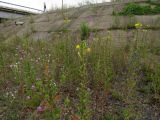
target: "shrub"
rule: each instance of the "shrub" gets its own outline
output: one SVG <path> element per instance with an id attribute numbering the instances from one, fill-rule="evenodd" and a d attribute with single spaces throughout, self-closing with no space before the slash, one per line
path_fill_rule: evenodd
<path id="1" fill-rule="evenodd" d="M 81 29 L 80 27 L 81 33 L 81 40 L 87 40 L 89 36 L 90 30 L 87 23 L 83 22 L 81 25 Z"/>
<path id="2" fill-rule="evenodd" d="M 160 6 L 156 6 L 153 10 L 153 12 L 158 14 L 159 12 L 160 14 Z"/>
<path id="3" fill-rule="evenodd" d="M 132 4 L 129 4 L 123 8 L 122 12 L 119 13 L 122 15 L 127 15 L 138 14 L 142 14 L 142 10 L 140 6 L 136 4 L 130 3 Z"/>
<path id="4" fill-rule="evenodd" d="M 160 12 L 160 6 L 156 5 L 153 9 L 150 5 L 144 6 L 142 6 L 134 3 L 130 3 L 128 4 L 127 4 L 119 14 L 120 15 L 139 15 L 154 14 L 159 14 Z"/>

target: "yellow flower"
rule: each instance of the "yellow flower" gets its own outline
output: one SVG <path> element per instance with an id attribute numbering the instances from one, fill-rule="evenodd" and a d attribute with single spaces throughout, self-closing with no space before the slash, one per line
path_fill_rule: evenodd
<path id="1" fill-rule="evenodd" d="M 71 20 L 69 20 L 68 18 L 64 20 L 64 23 L 67 24 L 71 22 Z"/>
<path id="2" fill-rule="evenodd" d="M 76 45 L 76 49 L 80 49 L 80 45 L 78 45 L 80 44 Z"/>
<path id="3" fill-rule="evenodd" d="M 141 28 L 143 25 L 140 23 L 136 23 L 135 26 L 137 28 Z"/>
<path id="4" fill-rule="evenodd" d="M 90 53 L 91 52 L 91 48 L 87 48 L 87 52 Z"/>
<path id="5" fill-rule="evenodd" d="M 147 32 L 147 30 L 142 30 L 143 32 Z"/>

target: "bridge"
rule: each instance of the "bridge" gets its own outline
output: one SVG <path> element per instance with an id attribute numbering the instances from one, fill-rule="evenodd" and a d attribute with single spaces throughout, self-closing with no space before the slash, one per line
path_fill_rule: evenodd
<path id="1" fill-rule="evenodd" d="M 0 1 L 0 3 L 8 5 L 13 6 L 13 7 L 0 6 L 0 23 L 5 20 L 8 19 L 14 19 L 28 15 L 34 15 L 39 13 L 37 12 L 44 12 L 41 10 L 29 7 L 24 6 L 11 3 Z M 15 7 L 21 8 L 22 9 L 12 8 Z M 27 9 L 28 10 L 23 10 L 23 9 Z"/>

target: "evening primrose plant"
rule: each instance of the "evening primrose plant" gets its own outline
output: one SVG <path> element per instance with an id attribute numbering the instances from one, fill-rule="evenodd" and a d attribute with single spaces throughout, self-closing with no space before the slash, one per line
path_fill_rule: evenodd
<path id="1" fill-rule="evenodd" d="M 135 24 L 135 28 L 137 29 L 142 28 L 143 25 L 142 24 L 138 22 L 138 23 Z"/>
<path id="2" fill-rule="evenodd" d="M 64 22 L 66 24 L 68 24 L 72 21 L 70 19 L 66 18 L 65 17 Z"/>
<path id="3" fill-rule="evenodd" d="M 81 120 L 87 120 L 91 119 L 91 111 L 89 107 L 90 103 L 90 91 L 88 91 L 88 86 L 87 88 L 89 80 L 87 78 L 87 53 L 88 55 L 91 51 L 91 48 L 87 47 L 87 45 L 86 41 L 81 41 L 81 43 L 76 45 L 77 54 L 79 58 L 81 63 L 79 71 L 82 79 L 79 87 L 78 94 L 79 98 L 79 102 L 77 106 L 78 106 L 78 113 L 77 113 L 80 119 Z"/>
<path id="4" fill-rule="evenodd" d="M 89 107 L 91 102 L 91 96 L 90 91 L 87 91 L 90 89 L 88 89 L 86 84 L 85 83 L 81 83 L 80 86 L 79 90 L 78 91 L 79 102 L 77 106 L 78 110 L 78 113 L 77 114 L 80 120 L 90 120 L 91 118 L 91 108 Z"/>
<path id="5" fill-rule="evenodd" d="M 76 48 L 78 56 L 79 56 L 80 60 L 84 60 L 86 55 L 91 52 L 91 48 L 87 46 L 87 42 L 85 41 L 81 41 L 81 43 L 76 45 Z"/>

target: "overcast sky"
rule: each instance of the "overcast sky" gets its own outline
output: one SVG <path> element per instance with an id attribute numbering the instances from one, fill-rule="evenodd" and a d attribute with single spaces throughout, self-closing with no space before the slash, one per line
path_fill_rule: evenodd
<path id="1" fill-rule="evenodd" d="M 47 8 L 48 9 L 49 9 L 61 6 L 61 0 L 0 0 L 1 1 L 12 3 L 21 5 L 34 8 L 38 9 L 43 10 L 43 5 L 45 1 Z M 89 0 L 64 0 L 64 4 L 68 6 L 73 6 L 78 5 L 78 3 L 84 2 Z M 88 1 L 99 2 L 105 1 L 107 2 L 111 0 L 90 0 Z M 0 3 L 0 6 L 2 6 L 15 7 L 13 6 L 7 5 L 2 3 Z"/>

